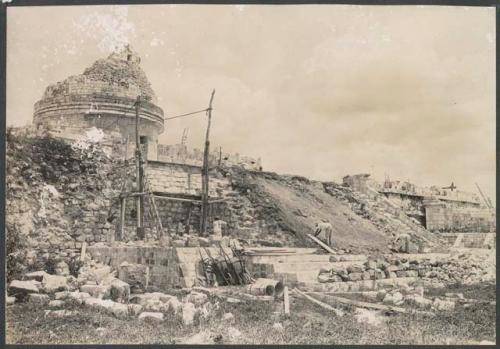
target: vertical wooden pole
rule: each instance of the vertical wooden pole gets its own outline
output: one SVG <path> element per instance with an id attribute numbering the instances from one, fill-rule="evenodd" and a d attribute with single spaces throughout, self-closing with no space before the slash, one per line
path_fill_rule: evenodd
<path id="1" fill-rule="evenodd" d="M 288 286 L 285 286 L 284 289 L 284 313 L 288 315 L 289 314 L 290 314 L 289 294 Z"/>
<path id="2" fill-rule="evenodd" d="M 125 197 L 121 197 L 120 200 L 120 218 L 119 235 L 118 239 L 119 241 L 123 241 L 124 234 L 125 218 L 126 203 L 126 199 Z"/>
<path id="3" fill-rule="evenodd" d="M 206 236 L 207 230 L 207 224 L 208 202 L 209 181 L 208 168 L 209 164 L 208 163 L 209 147 L 210 143 L 209 139 L 209 135 L 211 123 L 211 118 L 212 104 L 215 92 L 215 88 L 212 92 L 209 104 L 209 108 L 207 110 L 208 121 L 206 133 L 204 153 L 203 161 L 202 174 L 202 199 L 200 233 L 201 235 Z"/>
<path id="4" fill-rule="evenodd" d="M 143 192 L 142 169 L 142 164 L 140 143 L 139 128 L 139 118 L 140 104 L 141 100 L 139 95 L 135 104 L 135 112 L 136 116 L 135 121 L 136 149 L 136 173 L 137 190 L 140 194 Z M 137 223 L 136 227 L 137 237 L 141 240 L 144 238 L 143 233 L 143 196 L 139 194 L 136 198 L 136 203 Z"/>
<path id="5" fill-rule="evenodd" d="M 223 148 L 219 147 L 219 159 L 218 164 L 219 168 L 221 166 L 222 156 L 222 149 Z"/>

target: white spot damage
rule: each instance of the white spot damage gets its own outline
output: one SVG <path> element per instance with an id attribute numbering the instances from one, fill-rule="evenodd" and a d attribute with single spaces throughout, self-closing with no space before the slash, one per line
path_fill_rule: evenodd
<path id="1" fill-rule="evenodd" d="M 109 13 L 100 10 L 81 16 L 78 20 L 73 22 L 73 24 L 81 33 L 94 39 L 99 40 L 98 47 L 101 51 L 108 52 L 114 51 L 118 48 L 126 46 L 130 41 L 130 37 L 135 36 L 135 25 L 128 20 L 128 6 L 111 6 Z"/>
<path id="2" fill-rule="evenodd" d="M 94 144 L 99 143 L 103 141 L 105 136 L 104 131 L 95 127 L 94 127 L 88 130 L 87 130 L 85 134 L 77 139 L 73 146 L 74 147 L 78 149 L 87 150 Z"/>

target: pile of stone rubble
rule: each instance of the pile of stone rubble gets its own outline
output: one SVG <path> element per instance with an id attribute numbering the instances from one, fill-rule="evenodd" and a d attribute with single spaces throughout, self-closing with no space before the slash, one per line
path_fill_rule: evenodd
<path id="1" fill-rule="evenodd" d="M 374 303 L 381 303 L 388 306 L 392 306 L 425 310 L 450 311 L 454 309 L 457 304 L 466 304 L 471 301 L 464 298 L 463 294 L 459 293 L 446 293 L 442 296 L 438 297 L 430 297 L 424 295 L 424 286 L 406 286 L 404 287 L 394 288 L 390 290 L 383 289 L 376 291 L 370 291 L 362 292 L 362 296 L 366 301 Z"/>
<path id="2" fill-rule="evenodd" d="M 440 258 L 404 257 L 394 255 L 382 257 L 375 259 L 370 259 L 363 264 L 354 264 L 346 267 L 342 266 L 334 267 L 328 270 L 322 270 L 318 276 L 318 281 L 323 283 L 328 282 L 337 282 L 386 279 L 409 277 L 416 277 L 421 278 L 436 286 L 453 283 L 471 284 L 491 281 L 495 280 L 495 267 L 496 267 L 494 251 L 486 250 L 488 251 L 481 251 L 482 255 L 477 252 L 457 252 L 452 255 L 445 255 Z M 333 261 L 337 261 L 339 257 L 332 257 Z"/>
<path id="3" fill-rule="evenodd" d="M 136 317 L 141 320 L 163 321 L 166 313 L 176 317 L 185 325 L 192 325 L 196 317 L 207 319 L 216 310 L 220 308 L 220 301 L 224 300 L 236 303 L 240 301 L 230 297 L 218 296 L 209 290 L 204 288 L 184 289 L 179 291 L 177 295 L 172 295 L 159 292 L 150 292 L 138 294 L 131 294 L 129 284 L 115 277 L 116 272 L 106 265 L 89 259 L 80 269 L 77 277 L 70 276 L 68 267 L 60 266 L 56 267 L 57 274 L 52 275 L 44 271 L 38 271 L 25 274 L 22 280 L 13 280 L 8 286 L 7 305 L 23 302 L 33 303 L 47 308 L 45 316 L 58 317 L 63 317 L 76 314 L 75 312 L 65 309 L 68 304 L 75 303 L 111 314 L 119 318 Z"/>

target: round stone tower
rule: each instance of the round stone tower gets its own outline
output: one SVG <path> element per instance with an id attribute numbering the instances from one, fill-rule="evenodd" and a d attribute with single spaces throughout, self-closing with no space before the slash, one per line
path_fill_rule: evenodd
<path id="1" fill-rule="evenodd" d="M 135 109 L 134 104 L 140 95 L 140 129 L 141 143 L 148 143 L 150 147 L 156 145 L 158 136 L 164 129 L 163 110 L 156 105 L 156 97 L 144 72 L 140 67 L 140 57 L 127 46 L 121 50 L 113 53 L 105 59 L 99 59 L 81 75 L 71 76 L 63 81 L 47 87 L 41 100 L 34 105 L 34 124 L 37 129 L 44 129 L 57 132 L 66 137 L 70 138 L 75 135 L 79 135 L 94 127 L 102 130 L 104 134 L 119 134 L 123 139 L 127 139 L 131 142 L 135 142 Z"/>

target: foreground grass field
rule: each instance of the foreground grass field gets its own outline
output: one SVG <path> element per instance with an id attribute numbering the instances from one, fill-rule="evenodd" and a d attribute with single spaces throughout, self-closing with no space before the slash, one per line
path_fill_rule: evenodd
<path id="1" fill-rule="evenodd" d="M 194 326 L 183 326 L 181 321 L 173 315 L 166 316 L 166 320 L 160 323 L 140 322 L 135 318 L 117 319 L 110 315 L 74 304 L 64 309 L 75 310 L 77 314 L 62 318 L 45 317 L 45 307 L 28 304 L 17 304 L 6 308 L 6 339 L 9 344 L 122 344 L 171 344 L 180 343 L 197 334 L 198 341 L 221 344 L 475 344 L 484 340 L 494 342 L 496 337 L 495 328 L 495 305 L 487 304 L 479 304 L 466 308 L 459 306 L 451 312 L 436 312 L 434 316 L 413 314 L 381 315 L 384 320 L 381 324 L 373 325 L 363 322 L 359 322 L 353 309 L 347 309 L 347 315 L 338 318 L 330 312 L 303 299 L 294 297 L 291 301 L 291 314 L 287 316 L 273 313 L 275 309 L 270 303 L 250 301 L 237 304 L 221 302 L 220 309 L 212 313 L 208 319 L 197 319 Z M 495 284 L 473 286 L 455 286 L 452 292 L 463 292 L 466 297 L 489 300 L 495 300 Z M 230 311 L 235 316 L 231 324 L 222 320 L 222 315 Z M 445 290 L 428 290 L 436 296 Z M 282 326 L 272 326 L 278 322 Z"/>

